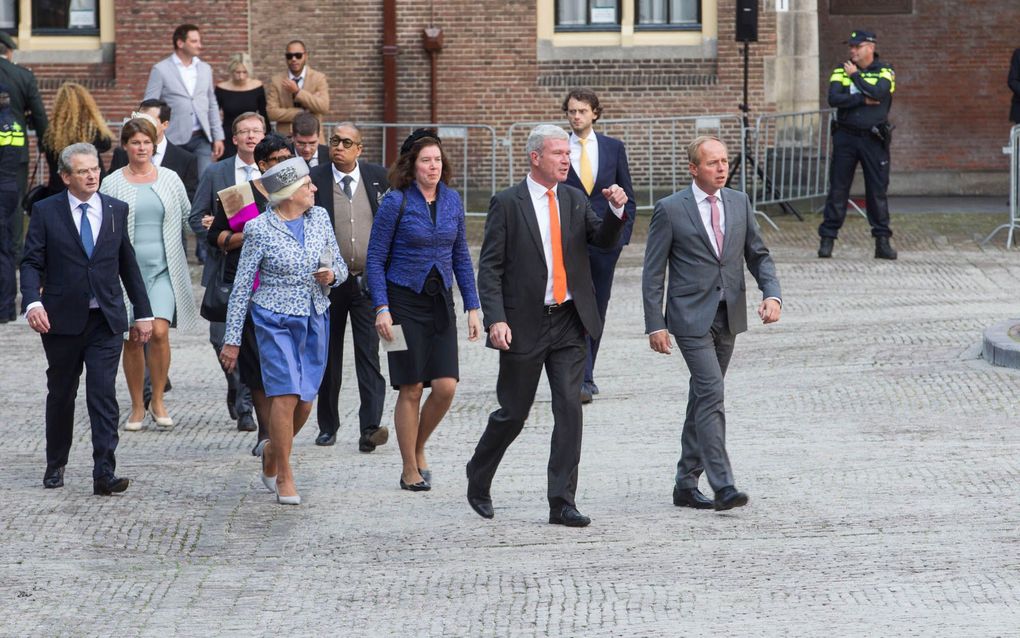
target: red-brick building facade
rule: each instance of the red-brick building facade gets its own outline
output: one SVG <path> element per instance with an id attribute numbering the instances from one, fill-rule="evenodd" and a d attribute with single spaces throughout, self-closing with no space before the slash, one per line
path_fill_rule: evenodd
<path id="1" fill-rule="evenodd" d="M 430 59 L 422 44 L 422 29 L 431 24 L 442 28 L 445 46 L 438 55 L 436 111 L 440 123 L 491 125 L 500 140 L 513 122 L 563 119 L 558 107 L 568 87 L 587 84 L 603 97 L 606 118 L 658 118 L 736 112 L 741 99 L 743 64 L 741 45 L 734 40 L 736 0 L 396 0 L 398 52 L 398 121 L 424 122 L 430 120 Z M 894 184 L 909 192 L 1005 192 L 1007 161 L 1000 152 L 1007 136 L 1009 95 L 1005 82 L 1010 53 L 1020 42 L 1014 31 L 1020 9 L 1012 0 L 897 0 L 849 2 L 838 0 L 760 0 L 759 41 L 750 46 L 749 101 L 753 114 L 804 106 L 804 100 L 787 99 L 791 64 L 818 98 L 809 108 L 823 107 L 829 72 L 846 55 L 842 42 L 853 27 L 878 31 L 881 52 L 898 70 L 893 118 L 898 127 L 893 156 Z M 234 52 L 250 51 L 261 80 L 283 70 L 285 42 L 298 37 L 308 44 L 311 66 L 327 74 L 331 87 L 331 120 L 383 121 L 383 0 L 222 0 L 218 1 L 90 0 L 98 26 L 92 29 L 36 30 L 27 14 L 37 0 L 18 0 L 12 34 L 21 38 L 17 61 L 34 69 L 48 104 L 60 81 L 75 80 L 90 86 L 108 120 L 120 121 L 141 98 L 151 65 L 170 53 L 173 27 L 186 21 L 201 25 L 205 50 L 201 57 L 213 66 L 218 80 L 226 78 L 225 60 Z M 783 26 L 785 12 L 800 12 L 802 18 L 793 29 Z M 499 166 L 499 186 L 507 182 L 505 163 Z M 656 145 L 670 132 L 656 129 Z M 50 0 L 43 5 L 67 5 L 69 0 Z M 651 8 L 675 13 L 652 15 Z"/>

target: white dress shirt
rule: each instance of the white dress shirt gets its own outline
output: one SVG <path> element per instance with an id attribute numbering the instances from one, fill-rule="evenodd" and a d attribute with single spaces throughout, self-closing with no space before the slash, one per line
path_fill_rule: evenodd
<path id="1" fill-rule="evenodd" d="M 340 186 L 340 190 L 343 191 L 343 185 L 342 180 L 344 176 L 350 176 L 351 178 L 350 186 L 352 197 L 356 192 L 361 179 L 360 168 L 356 162 L 355 168 L 349 173 L 344 173 L 338 169 L 337 169 L 335 164 L 331 164 L 332 174 L 335 182 Z"/>
<path id="2" fill-rule="evenodd" d="M 599 152 L 597 140 L 593 130 L 586 139 L 585 148 L 592 169 L 593 185 L 597 179 L 599 160 Z M 569 137 L 570 153 L 570 159 L 571 165 L 575 173 L 580 178 L 581 173 L 580 166 L 581 140 L 576 134 L 571 133 Z"/>
<path id="3" fill-rule="evenodd" d="M 549 189 L 533 180 L 530 173 L 527 178 L 527 184 L 535 211 L 540 234 L 542 241 L 547 269 L 547 283 L 545 295 L 545 305 L 553 305 L 557 303 L 553 292 L 553 255 L 552 251 L 549 202 L 547 193 Z M 573 299 L 570 290 L 570 283 L 568 278 L 565 300 Z M 552 189 L 555 196 L 558 196 L 558 189 L 556 185 Z M 562 235 L 562 223 L 561 225 L 561 237 Z"/>
<path id="4" fill-rule="evenodd" d="M 158 167 L 161 166 L 167 147 L 168 141 L 164 134 L 162 141 L 158 143 L 154 149 L 151 160 L 152 164 Z"/>
<path id="5" fill-rule="evenodd" d="M 707 199 L 709 194 L 700 189 L 696 182 L 692 182 L 691 186 L 703 225 L 705 229 L 713 249 L 718 256 L 720 254 L 711 220 L 711 204 Z M 716 199 L 716 204 L 720 212 L 719 224 L 723 235 L 723 240 L 725 245 L 725 211 L 719 191 L 715 193 Z"/>
<path id="6" fill-rule="evenodd" d="M 295 76 L 288 70 L 288 77 L 298 85 L 299 89 L 303 89 L 303 83 L 305 79 L 307 71 L 307 64 L 302 70 L 301 75 Z"/>
<path id="7" fill-rule="evenodd" d="M 235 185 L 244 183 L 247 181 L 261 177 L 261 173 L 258 168 L 256 163 L 249 165 L 244 162 L 239 155 L 235 155 L 234 165 L 235 179 Z M 249 178 L 244 169 L 245 166 L 249 166 L 253 169 Z"/>
<path id="8" fill-rule="evenodd" d="M 194 97 L 198 78 L 198 69 L 197 64 L 199 60 L 197 56 L 192 58 L 191 64 L 186 66 L 180 58 L 175 53 L 172 57 L 175 65 L 181 77 L 183 83 L 190 96 Z M 193 113 L 193 132 L 201 129 L 197 113 Z"/>

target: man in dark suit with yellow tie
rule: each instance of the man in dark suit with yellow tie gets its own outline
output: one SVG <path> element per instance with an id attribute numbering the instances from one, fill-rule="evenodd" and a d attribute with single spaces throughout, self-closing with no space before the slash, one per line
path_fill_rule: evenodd
<path id="1" fill-rule="evenodd" d="M 601 220 L 609 213 L 609 203 L 601 194 L 601 190 L 617 183 L 628 197 L 625 207 L 626 221 L 618 240 L 612 245 L 605 247 L 589 245 L 588 249 L 596 301 L 600 318 L 604 324 L 610 298 L 615 269 L 623 247 L 629 243 L 636 213 L 636 203 L 633 191 L 626 152 L 623 142 L 614 138 L 594 132 L 593 126 L 602 114 L 602 107 L 596 94 L 589 88 L 574 88 L 564 98 L 562 107 L 571 128 L 570 141 L 571 168 L 565 183 L 580 189 L 588 195 L 592 209 Z M 589 403 L 599 390 L 594 380 L 594 368 L 601 340 L 589 334 L 586 338 L 587 356 L 585 373 L 581 391 L 581 403 Z"/>
<path id="2" fill-rule="evenodd" d="M 522 183 L 496 194 L 490 203 L 479 261 L 478 290 L 488 334 L 487 346 L 500 350 L 500 365 L 496 391 L 500 408 L 493 413 L 467 467 L 469 504 L 483 518 L 493 518 L 490 485 L 505 451 L 524 428 L 543 368 L 547 371 L 552 397 L 554 422 L 548 471 L 549 522 L 574 527 L 586 527 L 591 520 L 578 511 L 574 502 L 581 448 L 582 420 L 580 393 L 585 361 L 585 333 L 600 336 L 602 327 L 593 289 L 587 245 L 612 246 L 625 223 L 626 192 L 614 183 L 601 192 L 613 212 L 601 219 L 594 213 L 585 192 L 563 184 L 571 167 L 568 135 L 558 126 L 540 125 L 531 131 L 526 147 L 531 171 Z"/>
<path id="3" fill-rule="evenodd" d="M 96 149 L 89 143 L 72 144 L 61 152 L 59 174 L 68 189 L 39 202 L 33 208 L 20 270 L 23 305 L 29 326 L 40 334 L 47 359 L 46 440 L 47 465 L 43 480 L 45 488 L 61 488 L 71 446 L 75 401 L 83 365 L 86 370 L 86 397 L 92 432 L 94 494 L 108 495 L 126 490 L 130 479 L 115 476 L 119 413 L 115 384 L 124 333 L 130 331 L 123 296 L 125 290 L 133 305 L 134 322 L 130 329 L 131 339 L 147 343 L 152 331 L 152 312 L 127 229 L 128 206 L 125 202 L 98 194 L 100 171 Z"/>

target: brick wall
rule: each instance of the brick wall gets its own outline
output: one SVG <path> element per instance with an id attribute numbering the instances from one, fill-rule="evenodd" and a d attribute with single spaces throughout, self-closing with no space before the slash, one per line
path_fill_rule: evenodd
<path id="1" fill-rule="evenodd" d="M 889 15 L 829 15 L 829 0 L 819 0 L 820 44 L 823 93 L 828 87 L 828 76 L 838 63 L 848 57 L 843 43 L 854 28 L 864 28 L 877 32 L 879 54 L 894 66 L 897 80 L 891 119 L 897 126 L 892 153 L 893 173 L 909 171 L 1008 171 L 1008 159 L 1000 152 L 1008 139 L 1010 94 L 1006 81 L 1011 53 L 1020 43 L 1016 28 L 1020 17 L 1020 4 L 993 0 L 913 0 L 911 14 Z"/>

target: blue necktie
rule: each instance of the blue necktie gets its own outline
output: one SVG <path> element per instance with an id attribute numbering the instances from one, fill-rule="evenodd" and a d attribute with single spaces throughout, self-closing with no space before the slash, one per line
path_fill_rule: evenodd
<path id="1" fill-rule="evenodd" d="M 249 165 L 245 165 L 241 168 L 245 171 L 245 180 L 251 182 L 254 168 Z"/>
<path id="2" fill-rule="evenodd" d="M 78 206 L 81 212 L 81 218 L 80 231 L 81 239 L 85 252 L 90 259 L 94 249 L 94 240 L 90 221 L 87 214 L 89 206 L 87 203 L 83 203 Z"/>

